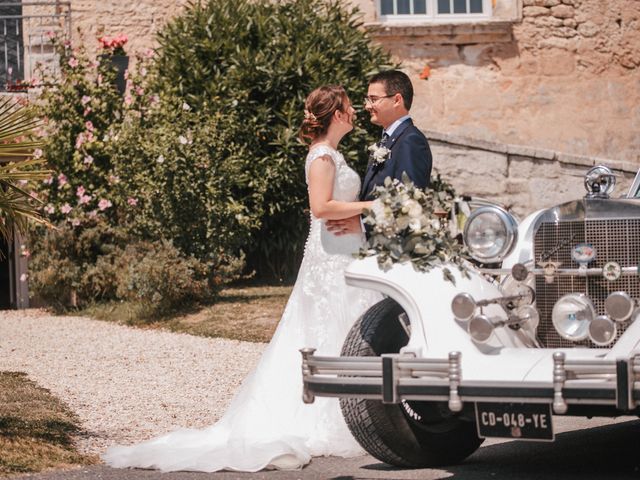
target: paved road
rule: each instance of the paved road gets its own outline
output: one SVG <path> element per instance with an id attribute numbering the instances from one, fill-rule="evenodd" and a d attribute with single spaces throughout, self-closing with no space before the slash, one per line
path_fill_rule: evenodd
<path id="1" fill-rule="evenodd" d="M 15 477 L 11 480 L 146 480 L 158 478 L 162 480 L 225 480 L 236 479 L 269 480 L 320 479 L 343 480 L 371 480 L 375 479 L 402 480 L 418 479 L 425 480 L 449 478 L 453 479 L 476 480 L 503 478 L 523 480 L 572 479 L 588 480 L 603 479 L 640 479 L 640 421 L 627 417 L 614 421 L 607 419 L 554 419 L 557 434 L 555 443 L 539 443 L 518 441 L 488 441 L 461 465 L 439 469 L 405 470 L 389 467 L 368 456 L 352 459 L 318 458 L 301 471 L 291 472 L 272 471 L 247 474 L 224 472 L 209 474 L 183 472 L 162 474 L 154 471 L 134 470 L 117 470 L 103 466 Z"/>

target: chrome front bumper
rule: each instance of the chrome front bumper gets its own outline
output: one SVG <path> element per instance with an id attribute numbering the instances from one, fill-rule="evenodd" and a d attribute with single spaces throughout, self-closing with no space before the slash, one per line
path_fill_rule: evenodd
<path id="1" fill-rule="evenodd" d="M 333 397 L 350 397 L 379 400 L 385 403 L 397 403 L 403 400 L 424 401 L 447 401 L 450 411 L 457 412 L 461 411 L 465 402 L 532 403 L 551 403 L 555 414 L 566 414 L 570 405 L 611 406 L 621 414 L 634 411 L 640 404 L 640 354 L 621 359 L 566 360 L 565 352 L 553 353 L 553 371 L 549 373 L 549 382 L 537 382 L 465 381 L 461 367 L 461 352 L 450 352 L 448 359 L 422 359 L 406 354 L 386 354 L 379 357 L 323 357 L 314 355 L 315 349 L 302 348 L 303 399 L 304 403 L 312 403 L 316 396 Z"/>

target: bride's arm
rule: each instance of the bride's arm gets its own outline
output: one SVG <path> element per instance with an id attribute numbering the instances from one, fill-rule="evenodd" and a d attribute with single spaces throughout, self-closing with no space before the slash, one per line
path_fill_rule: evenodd
<path id="1" fill-rule="evenodd" d="M 356 215 L 360 215 L 365 208 L 370 208 L 373 202 L 352 202 L 338 201 L 333 199 L 333 187 L 336 169 L 332 159 L 329 155 L 323 155 L 312 162 L 309 168 L 308 178 L 309 180 L 309 199 L 311 211 L 316 218 L 329 219 L 335 220 L 348 218 Z"/>

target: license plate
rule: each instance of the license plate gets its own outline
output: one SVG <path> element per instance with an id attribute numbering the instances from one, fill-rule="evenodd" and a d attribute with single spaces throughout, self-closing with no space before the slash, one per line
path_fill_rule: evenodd
<path id="1" fill-rule="evenodd" d="M 554 441 L 552 422 L 551 405 L 546 403 L 540 404 L 496 403 L 476 403 L 476 422 L 479 436 L 483 438 L 492 437 L 545 441 Z"/>

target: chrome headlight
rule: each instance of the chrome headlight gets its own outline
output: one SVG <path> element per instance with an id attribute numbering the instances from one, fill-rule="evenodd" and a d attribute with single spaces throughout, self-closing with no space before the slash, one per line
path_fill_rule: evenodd
<path id="1" fill-rule="evenodd" d="M 500 261 L 512 251 L 517 239 L 517 223 L 514 217 L 503 209 L 494 205 L 479 208 L 472 212 L 465 224 L 464 233 L 464 241 L 474 259 L 482 263 L 494 263 Z"/>
<path id="2" fill-rule="evenodd" d="M 596 315 L 595 309 L 591 301 L 586 295 L 578 293 L 572 293 L 561 297 L 554 306 L 552 312 L 552 321 L 555 328 L 559 335 L 568 340 L 573 341 L 580 341 L 586 339 L 589 333 L 589 326 Z"/>

